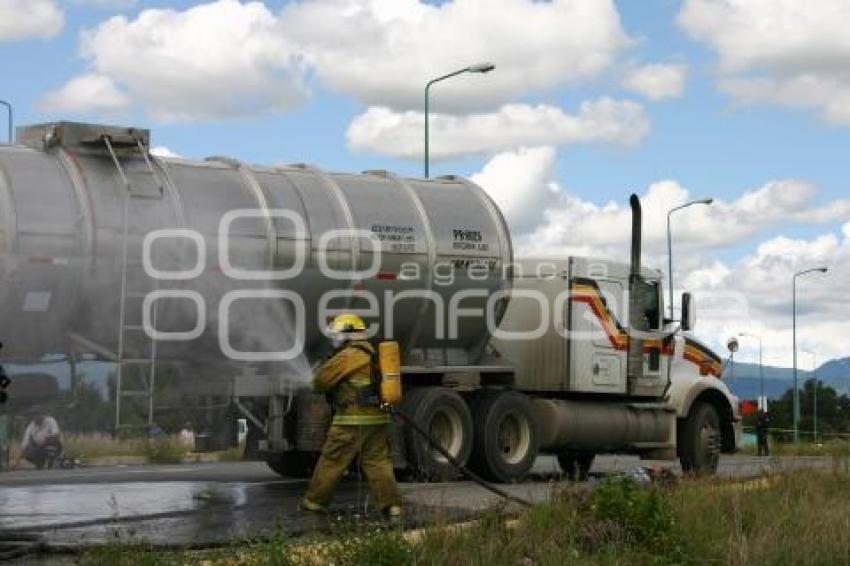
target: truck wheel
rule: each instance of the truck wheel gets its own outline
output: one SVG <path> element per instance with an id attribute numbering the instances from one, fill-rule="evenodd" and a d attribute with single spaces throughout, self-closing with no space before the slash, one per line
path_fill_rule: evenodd
<path id="1" fill-rule="evenodd" d="M 557 454 L 557 460 L 563 472 L 570 481 L 586 481 L 596 455 L 592 453 L 567 451 Z"/>
<path id="2" fill-rule="evenodd" d="M 475 407 L 475 416 L 473 462 L 479 473 L 490 480 L 505 483 L 522 481 L 531 469 L 538 455 L 539 443 L 538 425 L 534 414 L 532 401 L 525 395 L 514 391 L 485 393 Z"/>
<path id="3" fill-rule="evenodd" d="M 266 463 L 272 470 L 281 475 L 286 477 L 301 478 L 310 478 L 320 455 L 318 452 L 289 451 L 284 453 L 266 456 Z"/>
<path id="4" fill-rule="evenodd" d="M 710 403 L 700 403 L 692 408 L 680 429 L 682 434 L 679 440 L 680 448 L 680 462 L 684 472 L 700 475 L 706 475 L 715 473 L 718 467 L 721 444 L 721 436 L 720 421 L 717 411 Z"/>
<path id="5" fill-rule="evenodd" d="M 450 454 L 462 465 L 466 465 L 472 451 L 472 418 L 467 404 L 457 392 L 443 387 L 423 387 L 406 394 L 402 402 L 401 410 L 434 438 Z M 430 481 L 446 481 L 457 477 L 460 472 L 424 438 L 409 426 L 403 426 L 403 434 L 406 456 L 414 473 L 423 479 Z"/>

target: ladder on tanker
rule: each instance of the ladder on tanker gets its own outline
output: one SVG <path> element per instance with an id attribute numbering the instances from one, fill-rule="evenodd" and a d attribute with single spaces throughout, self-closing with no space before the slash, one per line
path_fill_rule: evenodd
<path id="1" fill-rule="evenodd" d="M 116 363 L 115 414 L 114 429 L 116 434 L 123 430 L 149 427 L 154 423 L 157 341 L 147 334 L 143 322 L 144 299 L 148 294 L 158 289 L 158 281 L 145 272 L 142 254 L 142 240 L 151 225 L 139 220 L 145 217 L 140 208 L 149 202 L 163 199 L 163 184 L 150 158 L 148 148 L 140 137 L 132 136 L 118 140 L 104 134 L 102 141 L 115 166 L 124 188 L 121 245 L 121 280 L 120 284 L 118 349 Z M 133 175 L 135 183 L 131 183 L 118 155 L 121 150 L 125 156 L 142 156 L 146 165 L 145 177 L 149 174 L 147 183 L 139 183 L 139 170 Z M 151 306 L 150 326 L 156 328 L 156 301 Z M 141 190 L 140 185 L 153 185 L 153 189 Z"/>

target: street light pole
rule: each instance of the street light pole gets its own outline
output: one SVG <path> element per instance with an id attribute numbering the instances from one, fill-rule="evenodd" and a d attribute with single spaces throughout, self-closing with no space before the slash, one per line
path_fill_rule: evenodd
<path id="1" fill-rule="evenodd" d="M 803 350 L 812 357 L 812 372 L 814 389 L 813 390 L 813 443 L 817 445 L 817 434 L 818 430 L 817 423 L 817 404 L 818 392 L 817 369 L 817 360 L 816 355 L 813 351 Z"/>
<path id="2" fill-rule="evenodd" d="M 425 115 L 424 144 L 424 177 L 429 178 L 429 99 L 430 89 L 432 85 L 440 81 L 465 73 L 486 73 L 495 69 L 495 65 L 488 62 L 484 62 L 461 69 L 433 79 L 427 82 L 425 89 L 424 111 Z"/>
<path id="3" fill-rule="evenodd" d="M 669 319 L 673 320 L 674 316 L 673 305 L 673 270 L 672 249 L 671 226 L 671 217 L 672 213 L 681 209 L 697 204 L 711 205 L 714 198 L 707 198 L 688 202 L 669 210 L 667 216 L 667 236 L 668 258 L 668 272 L 669 300 L 670 304 Z"/>
<path id="4" fill-rule="evenodd" d="M 760 392 L 760 398 L 765 399 L 765 405 L 764 410 L 767 411 L 765 392 L 765 388 L 763 362 L 763 343 L 761 335 L 751 333 L 743 332 L 739 333 L 739 337 L 748 337 L 757 338 L 759 345 L 759 360 Z"/>
<path id="5" fill-rule="evenodd" d="M 793 435 L 795 444 L 799 441 L 799 433 L 800 405 L 798 380 L 797 365 L 796 315 L 796 283 L 797 277 L 816 272 L 827 273 L 828 267 L 819 267 L 795 272 L 792 278 L 792 331 L 793 353 Z"/>
<path id="6" fill-rule="evenodd" d="M 814 393 L 813 406 L 813 428 L 814 444 L 817 444 L 818 424 L 818 412 L 817 414 L 818 406 L 818 389 L 817 366 L 815 354 L 812 352 L 813 360 Z"/>
<path id="7" fill-rule="evenodd" d="M 0 105 L 5 106 L 7 110 L 8 139 L 8 143 L 11 144 L 13 141 L 13 109 L 12 105 L 8 102 L 4 100 L 0 100 Z"/>

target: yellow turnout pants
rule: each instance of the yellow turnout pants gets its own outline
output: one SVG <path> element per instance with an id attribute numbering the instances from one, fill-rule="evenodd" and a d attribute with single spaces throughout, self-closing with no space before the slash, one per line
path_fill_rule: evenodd
<path id="1" fill-rule="evenodd" d="M 310 484 L 305 495 L 305 500 L 324 507 L 329 503 L 342 476 L 354 458 L 359 456 L 359 464 L 367 479 L 378 509 L 383 510 L 391 506 L 401 505 L 401 497 L 394 477 L 389 444 L 388 425 L 339 425 L 333 424 L 330 428 Z"/>

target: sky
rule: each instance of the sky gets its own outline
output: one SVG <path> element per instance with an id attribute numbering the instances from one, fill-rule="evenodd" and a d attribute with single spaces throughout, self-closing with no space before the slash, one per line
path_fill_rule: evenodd
<path id="1" fill-rule="evenodd" d="M 0 0 L 0 98 L 13 103 L 17 125 L 69 118 L 150 128 L 157 152 L 195 158 L 224 154 L 254 163 L 309 163 L 334 172 L 387 169 L 406 176 L 422 176 L 423 92 L 427 80 L 487 60 L 497 67 L 488 74 L 465 73 L 434 85 L 431 94 L 431 173 L 468 175 L 494 197 L 507 217 L 519 255 L 587 255 L 625 259 L 628 253 L 628 195 L 634 191 L 643 199 L 645 264 L 666 270 L 666 211 L 694 199 L 713 197 L 713 205 L 694 205 L 672 216 L 675 289 L 694 292 L 698 307 L 697 334 L 718 349 L 739 331 L 762 335 L 766 363 L 791 366 L 791 280 L 795 271 L 825 265 L 831 271 L 798 279 L 798 343 L 821 361 L 850 355 L 850 190 L 850 36 L 845 31 L 850 5 L 846 0 L 643 0 L 459 0 L 440 2 L 413 0 L 319 0 L 295 2 L 94 0 Z M 756 340 L 742 339 L 741 361 L 757 360 Z M 800 367 L 809 368 L 808 357 L 801 354 Z"/>

